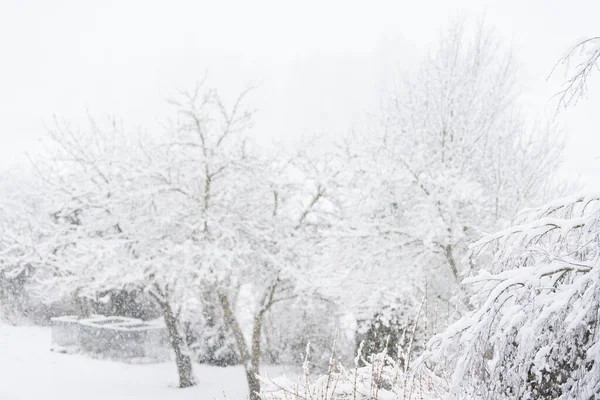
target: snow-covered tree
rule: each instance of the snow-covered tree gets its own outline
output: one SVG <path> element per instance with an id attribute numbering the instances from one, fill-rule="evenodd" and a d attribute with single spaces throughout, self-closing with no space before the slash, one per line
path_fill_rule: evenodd
<path id="1" fill-rule="evenodd" d="M 310 300 L 327 284 L 327 275 L 323 273 L 330 265 L 320 266 L 314 257 L 326 251 L 320 244 L 323 231 L 330 229 L 332 221 L 340 218 L 338 196 L 340 166 L 324 155 L 314 155 L 305 149 L 291 155 L 279 153 L 266 154 L 255 147 L 247 129 L 252 114 L 244 108 L 244 93 L 229 109 L 213 91 L 200 89 L 174 101 L 179 111 L 175 134 L 166 144 L 171 157 L 154 185 L 175 196 L 168 214 L 174 230 L 189 238 L 190 251 L 200 268 L 199 279 L 203 288 L 213 291 L 237 345 L 238 355 L 245 369 L 251 398 L 255 399 L 260 390 L 259 370 L 264 340 L 264 322 L 274 305 L 289 300 Z"/>
<path id="2" fill-rule="evenodd" d="M 424 362 L 443 373 L 448 372 L 453 394 L 458 397 L 487 398 L 522 398 L 591 399 L 600 395 L 599 375 L 600 353 L 598 349 L 598 308 L 600 292 L 600 242 L 600 197 L 596 194 L 580 194 L 553 201 L 542 207 L 523 211 L 514 225 L 480 240 L 471 246 L 470 256 L 479 273 L 465 280 L 464 284 L 471 286 L 474 294 L 469 301 L 476 308 L 432 340 L 430 353 L 424 357 Z"/>
<path id="3" fill-rule="evenodd" d="M 484 398 L 567 399 L 591 399 L 600 396 L 600 353 L 598 349 L 598 312 L 600 277 L 600 196 L 596 193 L 581 193 L 552 201 L 541 207 L 523 210 L 511 226 L 494 234 L 487 235 L 470 246 L 468 257 L 471 274 L 463 283 L 472 287 L 470 302 L 475 308 L 430 341 L 428 351 L 419 362 L 451 382 L 450 391 L 455 397 Z M 559 63 L 567 63 L 577 57 L 583 58 L 561 92 L 559 105 L 567 107 L 585 93 L 587 80 L 598 60 L 598 38 L 594 38 L 578 43 Z"/>
<path id="4" fill-rule="evenodd" d="M 246 91 L 228 108 L 215 91 L 199 85 L 193 92 L 183 94 L 171 102 L 178 112 L 164 133 L 129 135 L 117 124 L 101 129 L 93 120 L 88 130 L 77 130 L 63 123 L 51 132 L 48 157 L 37 162 L 38 171 L 52 189 L 47 193 L 53 214 L 46 231 L 50 237 L 45 244 L 45 262 L 49 265 L 45 289 L 47 295 L 67 292 L 94 299 L 110 290 L 142 290 L 154 299 L 164 316 L 176 357 L 182 388 L 194 383 L 182 321 L 189 327 L 205 309 L 207 298 L 216 301 L 219 312 L 236 343 L 238 356 L 245 368 L 251 395 L 255 398 L 260 389 L 258 375 L 262 349 L 264 319 L 274 304 L 301 296 L 307 299 L 315 292 L 313 276 L 319 268 L 311 263 L 320 230 L 327 227 L 338 207 L 333 196 L 335 177 L 321 174 L 329 163 L 303 153 L 289 157 L 261 153 L 248 134 L 252 115 L 245 105 Z"/>
<path id="5" fill-rule="evenodd" d="M 433 55 L 427 58 L 415 75 L 396 90 L 385 112 L 384 125 L 363 133 L 355 132 L 341 140 L 330 157 L 344 173 L 335 175 L 339 185 L 336 194 L 342 215 L 321 238 L 319 245 L 326 249 L 319 261 L 322 265 L 336 266 L 334 275 L 327 280 L 337 291 L 330 294 L 359 321 L 359 334 L 363 335 L 376 325 L 383 331 L 393 323 L 415 315 L 424 295 L 428 298 L 423 324 L 429 330 L 444 326 L 452 309 L 451 295 L 468 269 L 461 266 L 460 262 L 467 252 L 468 244 L 487 232 L 496 230 L 508 224 L 520 208 L 541 202 L 554 185 L 552 178 L 561 161 L 562 140 L 551 124 L 541 125 L 530 124 L 519 112 L 511 57 L 493 37 L 480 26 L 472 33 L 459 24 L 447 31 Z M 419 340 L 425 340 L 428 334 L 424 331 Z M 381 311 L 395 309 L 396 314 Z"/>
<path id="6" fill-rule="evenodd" d="M 78 129 L 60 121 L 48 134 L 46 154 L 34 160 L 37 171 L 48 187 L 45 191 L 47 220 L 42 223 L 45 240 L 37 246 L 44 268 L 37 273 L 43 295 L 50 300 L 73 296 L 77 301 L 98 300 L 98 295 L 117 290 L 141 290 L 155 300 L 164 317 L 176 358 L 181 387 L 194 385 L 191 362 L 178 320 L 182 302 L 194 276 L 194 266 L 185 254 L 175 252 L 184 240 L 178 235 L 166 236 L 165 225 L 155 213 L 169 199 L 156 198 L 150 179 L 155 167 L 155 160 L 163 153 L 159 138 L 144 134 L 129 134 L 115 121 L 108 127 L 102 127 L 91 118 L 87 129 Z"/>
<path id="7" fill-rule="evenodd" d="M 426 61 L 413 79 L 392 100 L 385 124 L 384 142 L 390 148 L 389 159 L 396 166 L 394 182 L 400 219 L 407 226 L 416 248 L 429 254 L 428 263 L 442 279 L 460 280 L 460 259 L 464 256 L 467 244 L 482 233 L 491 231 L 512 218 L 518 210 L 539 200 L 546 195 L 550 179 L 559 164 L 562 144 L 550 125 L 528 127 L 525 119 L 520 116 L 515 96 L 515 71 L 510 55 L 495 38 L 480 25 L 471 33 L 461 24 L 454 24 L 444 35 L 436 52 Z"/>
<path id="8" fill-rule="evenodd" d="M 415 310 L 423 294 L 428 291 L 430 318 L 436 306 L 445 316 L 451 294 L 466 272 L 459 262 L 466 255 L 468 244 L 487 232 L 496 230 L 507 224 L 521 208 L 543 201 L 552 185 L 553 174 L 560 164 L 561 138 L 551 124 L 533 125 L 520 115 L 515 87 L 515 74 L 510 55 L 494 37 L 481 26 L 471 31 L 458 23 L 443 34 L 439 46 L 414 75 L 394 91 L 384 115 L 383 126 L 378 134 L 376 129 L 350 141 L 345 148 L 356 176 L 354 206 L 362 222 L 353 222 L 354 230 L 345 234 L 355 250 L 346 256 L 346 262 L 354 264 L 370 299 L 358 301 L 367 318 L 400 299 L 404 306 Z"/>
<path id="9" fill-rule="evenodd" d="M 164 192 L 172 194 L 171 209 L 167 214 L 172 228 L 168 230 L 187 238 L 188 253 L 199 268 L 197 278 L 198 290 L 211 290 L 235 339 L 240 360 L 244 365 L 251 394 L 259 390 L 256 375 L 259 369 L 262 322 L 265 314 L 286 286 L 277 271 L 280 267 L 273 236 L 279 204 L 278 191 L 271 185 L 265 173 L 270 164 L 257 156 L 247 129 L 252 114 L 244 108 L 244 93 L 228 111 L 215 91 L 201 88 L 185 95 L 174 103 L 178 109 L 178 119 L 174 124 L 173 134 L 166 142 L 169 157 L 162 170 L 155 178 L 157 187 L 162 187 Z M 234 299 L 238 298 L 241 288 L 251 287 L 252 295 L 243 300 L 256 305 L 249 310 L 252 315 L 252 332 L 250 338 L 246 337 Z"/>
<path id="10" fill-rule="evenodd" d="M 0 233 L 0 297 L 0 317 L 15 319 L 28 311 L 31 298 L 28 288 L 31 278 L 39 267 L 41 259 L 36 248 L 42 239 L 43 232 L 40 228 L 39 222 L 43 217 L 42 198 L 37 194 L 40 187 L 37 181 L 28 174 L 17 170 L 10 169 L 0 173 Z"/>

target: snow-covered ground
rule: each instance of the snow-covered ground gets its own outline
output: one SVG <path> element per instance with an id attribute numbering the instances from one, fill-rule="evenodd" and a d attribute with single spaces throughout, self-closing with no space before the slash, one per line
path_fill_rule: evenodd
<path id="1" fill-rule="evenodd" d="M 186 389 L 177 389 L 177 376 L 174 362 L 155 364 L 128 364 L 114 361 L 93 359 L 81 354 L 63 354 L 50 351 L 51 345 L 51 333 L 48 327 L 15 327 L 0 324 L 0 400 L 94 400 L 98 399 L 125 400 L 147 399 L 152 400 L 165 399 L 174 400 L 225 399 L 224 392 L 229 400 L 245 399 L 247 395 L 246 383 L 243 369 L 239 367 L 221 368 L 195 364 L 195 372 L 199 382 L 197 387 Z M 283 368 L 266 366 L 261 372 L 276 376 L 283 374 Z"/>

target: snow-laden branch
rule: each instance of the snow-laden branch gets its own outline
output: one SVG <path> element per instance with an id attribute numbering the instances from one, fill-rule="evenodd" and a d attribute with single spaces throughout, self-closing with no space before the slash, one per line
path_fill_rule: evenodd
<path id="1" fill-rule="evenodd" d="M 476 308 L 431 340 L 429 351 L 420 361 L 441 371 L 445 368 L 452 371 L 452 393 L 459 397 L 476 395 L 485 397 L 512 396 L 520 397 L 539 396 L 555 398 L 586 398 L 600 390 L 598 383 L 600 354 L 597 350 L 598 304 L 600 297 L 600 251 L 598 231 L 600 227 L 600 207 L 595 194 L 572 196 L 551 202 L 543 206 L 520 214 L 521 224 L 488 236 L 472 247 L 473 256 L 483 268 L 481 272 L 462 281 L 472 290 L 471 302 Z"/>

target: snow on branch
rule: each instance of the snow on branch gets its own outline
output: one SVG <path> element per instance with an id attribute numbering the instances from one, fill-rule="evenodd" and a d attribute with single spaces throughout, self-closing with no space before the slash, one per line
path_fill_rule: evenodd
<path id="1" fill-rule="evenodd" d="M 578 99 L 586 95 L 588 80 L 594 70 L 598 68 L 598 61 L 600 57 L 600 37 L 593 37 L 582 41 L 577 44 L 565 55 L 558 61 L 552 70 L 551 75 L 559 65 L 564 65 L 567 71 L 568 77 L 561 90 L 555 95 L 559 100 L 557 108 L 563 107 L 565 108 L 576 103 Z"/>
<path id="2" fill-rule="evenodd" d="M 598 342 L 598 315 L 600 300 L 600 203 L 596 194 L 571 196 L 521 214 L 522 223 L 486 237 L 471 246 L 471 259 L 482 267 L 478 274 L 464 279 L 462 283 L 471 290 L 470 302 L 476 308 L 430 341 L 428 352 L 419 361 L 439 371 L 453 371 L 451 392 L 458 397 L 506 397 L 531 398 L 539 395 L 545 398 L 589 398 L 600 393 L 600 348 L 593 344 Z"/>

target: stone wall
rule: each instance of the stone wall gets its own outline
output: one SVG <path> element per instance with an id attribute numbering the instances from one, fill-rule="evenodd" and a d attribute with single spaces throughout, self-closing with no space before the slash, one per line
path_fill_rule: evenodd
<path id="1" fill-rule="evenodd" d="M 95 315 L 89 318 L 78 318 L 74 316 L 65 316 L 52 319 L 52 338 L 53 346 L 58 349 L 68 348 L 71 352 L 78 350 L 86 353 L 108 358 L 121 360 L 136 359 L 141 359 L 161 361 L 171 357 L 167 330 L 162 321 L 144 321 L 132 318 Z"/>

